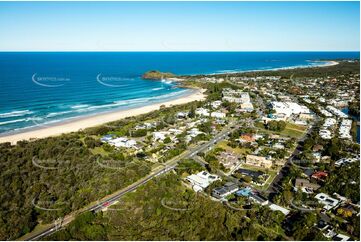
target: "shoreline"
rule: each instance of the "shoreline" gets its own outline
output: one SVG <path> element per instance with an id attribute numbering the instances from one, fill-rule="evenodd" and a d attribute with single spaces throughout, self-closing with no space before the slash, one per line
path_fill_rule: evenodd
<path id="1" fill-rule="evenodd" d="M 195 91 L 188 94 L 175 99 L 153 104 L 148 105 L 141 107 L 132 108 L 123 110 L 116 110 L 105 113 L 97 114 L 91 116 L 85 117 L 81 117 L 75 120 L 67 121 L 45 127 L 41 127 L 31 130 L 8 135 L 0 136 L 0 143 L 10 142 L 13 145 L 22 140 L 28 140 L 45 138 L 47 137 L 60 135 L 64 133 L 76 132 L 82 129 L 93 127 L 105 124 L 111 122 L 123 119 L 128 117 L 135 116 L 148 113 L 157 110 L 162 106 L 170 107 L 170 106 L 183 104 L 194 101 L 201 100 L 205 99 L 204 89 L 194 89 Z"/>
<path id="2" fill-rule="evenodd" d="M 205 96 L 203 93 L 205 90 L 195 89 L 196 91 L 172 100 L 165 101 L 160 103 L 151 104 L 146 106 L 106 112 L 83 117 L 76 117 L 73 119 L 59 122 L 54 124 L 41 127 L 30 128 L 26 130 L 14 133 L 0 135 L 0 143 L 9 142 L 15 145 L 17 141 L 26 140 L 37 139 L 60 135 L 64 133 L 76 132 L 82 129 L 93 127 L 101 125 L 128 117 L 135 116 L 157 110 L 163 105 L 168 106 L 183 104 L 198 100 L 204 100 Z M 207 74 L 201 76 L 215 76 L 219 75 L 251 73 L 255 72 L 272 71 L 308 68 L 316 68 L 334 66 L 340 63 L 336 61 L 318 61 L 323 64 L 311 66 L 304 66 L 284 67 L 265 70 L 257 70 L 241 71 Z M 181 75 L 180 77 L 168 78 L 181 84 L 183 80 Z M 199 76 L 200 74 L 195 75 L 185 75 L 188 76 Z"/>
<path id="3" fill-rule="evenodd" d="M 220 75 L 237 74 L 253 73 L 258 72 L 272 71 L 289 70 L 297 69 L 312 68 L 328 67 L 337 65 L 340 63 L 339 62 L 332 60 L 334 61 L 312 61 L 314 62 L 318 62 L 323 63 L 318 65 L 298 66 L 283 67 L 267 69 L 259 70 L 254 70 L 234 71 L 229 71 L 219 72 L 207 74 L 200 74 L 184 75 L 180 75 L 180 77 L 186 76 L 184 77 L 191 76 L 195 77 L 200 76 L 216 76 Z"/>

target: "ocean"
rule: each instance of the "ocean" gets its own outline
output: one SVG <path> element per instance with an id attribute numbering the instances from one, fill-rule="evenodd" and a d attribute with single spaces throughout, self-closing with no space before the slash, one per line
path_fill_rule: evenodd
<path id="1" fill-rule="evenodd" d="M 177 87 L 174 83 L 167 81 L 151 81 L 141 79 L 142 74 L 150 70 L 157 70 L 179 74 L 207 74 L 256 70 L 267 70 L 283 68 L 291 68 L 322 65 L 318 60 L 346 58 L 359 58 L 359 52 L 0 52 L 0 134 L 4 135 L 9 133 L 20 132 L 26 129 L 48 126 L 55 123 L 93 114 L 115 110 L 132 108 L 170 100 L 188 94 L 190 90 Z"/>

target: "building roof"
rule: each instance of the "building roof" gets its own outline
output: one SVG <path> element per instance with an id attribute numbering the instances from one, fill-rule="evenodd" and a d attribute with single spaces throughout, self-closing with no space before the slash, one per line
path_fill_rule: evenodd
<path id="1" fill-rule="evenodd" d="M 214 181 L 219 179 L 217 175 L 212 175 L 205 171 L 203 171 L 196 174 L 193 174 L 187 177 L 187 180 L 193 184 L 194 185 L 196 185 L 202 188 L 204 188 L 208 187 L 210 183 L 214 182 Z"/>
<path id="2" fill-rule="evenodd" d="M 238 185 L 232 182 L 227 182 L 227 183 L 222 186 L 223 187 L 218 187 L 214 189 L 213 189 L 212 193 L 216 193 L 216 197 L 221 196 L 221 197 L 227 194 L 234 192 L 238 190 Z"/>
<path id="3" fill-rule="evenodd" d="M 295 182 L 295 186 L 298 187 L 303 187 L 310 188 L 314 190 L 318 190 L 316 189 L 320 188 L 320 185 L 313 183 L 312 184 L 309 180 L 301 178 L 297 178 Z"/>
<path id="4" fill-rule="evenodd" d="M 325 179 L 328 175 L 328 173 L 323 171 L 318 171 L 314 173 L 313 173 L 311 177 L 316 179 L 321 180 Z"/>
<path id="5" fill-rule="evenodd" d="M 328 210 L 335 207 L 339 202 L 339 200 L 335 199 L 324 193 L 320 193 L 315 196 L 315 197 L 319 202 L 325 205 L 324 208 Z"/>
<path id="6" fill-rule="evenodd" d="M 272 204 L 269 206 L 271 210 L 275 211 L 279 211 L 283 213 L 284 215 L 288 215 L 290 212 L 291 211 L 283 207 L 279 206 L 275 204 Z"/>
<path id="7" fill-rule="evenodd" d="M 241 168 L 239 169 L 238 169 L 234 172 L 241 173 L 243 175 L 249 176 L 256 179 L 257 178 L 260 176 L 264 175 L 265 173 L 261 171 L 255 171 Z"/>
<path id="8" fill-rule="evenodd" d="M 253 142 L 255 141 L 255 137 L 251 134 L 243 134 L 240 136 L 240 140 L 242 140 L 246 142 Z"/>

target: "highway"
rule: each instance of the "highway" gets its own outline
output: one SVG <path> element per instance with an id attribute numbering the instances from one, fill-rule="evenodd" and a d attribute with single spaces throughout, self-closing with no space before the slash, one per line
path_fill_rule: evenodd
<path id="1" fill-rule="evenodd" d="M 191 158 L 197 155 L 197 153 L 206 151 L 208 150 L 221 140 L 222 140 L 232 132 L 240 126 L 231 127 L 236 124 L 230 122 L 225 128 L 209 141 L 194 148 L 185 151 L 178 156 L 168 161 L 163 168 L 158 171 L 153 171 L 152 173 L 120 191 L 114 194 L 98 203 L 83 210 L 83 212 L 87 211 L 91 211 L 95 212 L 99 211 L 108 206 L 110 206 L 116 201 L 123 196 L 128 193 L 134 191 L 139 187 L 143 185 L 154 178 L 160 175 L 168 172 L 174 169 L 180 161 L 184 159 Z M 54 221 L 54 225 L 50 227 L 45 229 L 37 234 L 26 239 L 28 240 L 38 240 L 54 233 L 60 228 L 65 226 L 75 219 L 76 215 L 67 215 L 62 221 L 60 225 L 58 225 Z"/>

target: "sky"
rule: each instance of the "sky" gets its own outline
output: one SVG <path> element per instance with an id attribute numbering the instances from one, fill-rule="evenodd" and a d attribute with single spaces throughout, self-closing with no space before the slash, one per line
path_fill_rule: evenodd
<path id="1" fill-rule="evenodd" d="M 360 41 L 360 7 L 359 2 L 0 2 L 0 51 L 359 51 Z"/>

